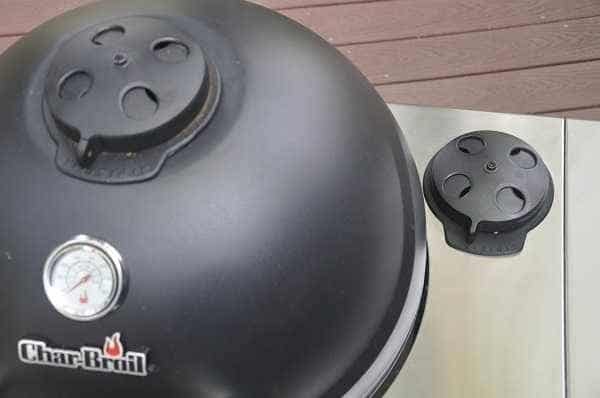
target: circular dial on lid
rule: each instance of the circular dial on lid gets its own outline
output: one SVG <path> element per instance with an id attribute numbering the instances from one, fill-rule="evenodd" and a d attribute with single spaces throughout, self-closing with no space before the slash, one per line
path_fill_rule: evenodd
<path id="1" fill-rule="evenodd" d="M 48 299 L 58 312 L 70 319 L 80 321 L 92 321 L 103 317 L 115 309 L 118 305 L 123 292 L 124 278 L 122 259 L 118 251 L 108 243 L 91 237 L 81 235 L 55 249 L 47 259 L 44 271 L 44 286 Z"/>

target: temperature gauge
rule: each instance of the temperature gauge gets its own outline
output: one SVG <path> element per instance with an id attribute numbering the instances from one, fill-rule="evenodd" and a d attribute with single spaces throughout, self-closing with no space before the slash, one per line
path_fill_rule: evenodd
<path id="1" fill-rule="evenodd" d="M 118 251 L 108 243 L 86 236 L 81 235 L 55 249 L 47 259 L 44 270 L 44 287 L 48 298 L 57 311 L 68 318 L 79 321 L 92 321 L 103 317 L 115 309 L 118 305 L 122 295 L 124 286 L 124 276 L 122 259 Z"/>

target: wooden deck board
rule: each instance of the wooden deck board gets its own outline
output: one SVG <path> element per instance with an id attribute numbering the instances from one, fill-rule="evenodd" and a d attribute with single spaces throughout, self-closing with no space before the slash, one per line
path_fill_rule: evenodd
<path id="1" fill-rule="evenodd" d="M 506 112 L 535 113 L 600 120 L 600 0 L 301 0 L 252 0 L 256 3 L 273 8 L 311 28 L 340 49 L 375 84 L 386 100 L 394 102 Z M 95 0 L 0 0 L 0 53 L 21 36 L 43 22 L 72 8 L 90 3 Z"/>
<path id="2" fill-rule="evenodd" d="M 386 101 L 407 104 L 451 107 L 513 113 L 535 113 L 554 112 L 566 109 L 576 109 L 593 106 L 600 106 L 600 61 L 589 62 L 490 74 L 427 81 L 423 82 L 385 85 L 377 88 Z"/>
<path id="3" fill-rule="evenodd" d="M 542 115 L 556 117 L 576 119 L 580 119 L 593 120 L 600 121 L 600 105 L 599 107 L 579 109 L 575 110 L 556 112 L 546 113 L 542 113 Z M 600 135 L 600 128 L 599 133 Z"/>
<path id="4" fill-rule="evenodd" d="M 338 45 L 381 41 L 405 38 L 415 38 L 519 26 L 600 15 L 600 1 L 596 0 L 420 0 L 394 0 L 367 3 L 349 4 L 331 7 L 297 9 L 283 12 L 287 15 L 312 29 L 332 43 Z"/>
<path id="5" fill-rule="evenodd" d="M 600 16 L 572 21 L 447 36 L 347 46 L 340 47 L 341 51 L 356 64 L 367 77 L 375 84 L 435 79 L 512 70 L 600 59 Z"/>

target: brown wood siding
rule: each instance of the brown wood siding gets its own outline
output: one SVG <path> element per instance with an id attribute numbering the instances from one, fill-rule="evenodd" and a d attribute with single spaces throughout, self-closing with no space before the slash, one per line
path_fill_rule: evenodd
<path id="1" fill-rule="evenodd" d="M 600 0 L 254 0 L 254 2 L 275 9 L 309 27 L 340 49 L 371 81 L 386 100 L 390 102 L 507 112 L 546 114 L 600 120 Z M 70 9 L 89 3 L 94 0 L 0 0 L 0 53 L 21 36 L 43 22 Z"/>

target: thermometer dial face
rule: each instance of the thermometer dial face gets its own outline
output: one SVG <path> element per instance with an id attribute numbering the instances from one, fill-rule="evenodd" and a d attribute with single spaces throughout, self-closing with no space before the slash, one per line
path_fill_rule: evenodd
<path id="1" fill-rule="evenodd" d="M 44 273 L 44 285 L 48 298 L 57 311 L 71 319 L 79 321 L 89 321 L 99 319 L 114 310 L 117 306 L 123 290 L 123 277 L 122 260 L 117 250 L 107 243 L 87 236 L 80 236 L 58 247 L 49 257 L 46 263 Z"/>

